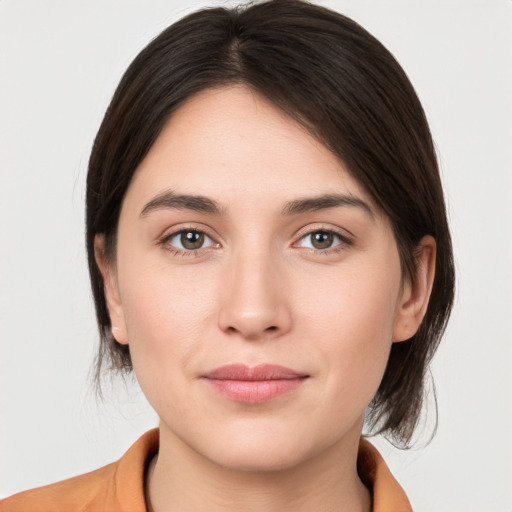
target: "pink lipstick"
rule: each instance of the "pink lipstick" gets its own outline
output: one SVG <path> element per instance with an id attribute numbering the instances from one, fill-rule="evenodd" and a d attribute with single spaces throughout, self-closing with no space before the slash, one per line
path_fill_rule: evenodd
<path id="1" fill-rule="evenodd" d="M 298 388 L 309 376 L 282 366 L 266 364 L 251 367 L 241 364 L 233 364 L 220 367 L 202 376 L 214 389 L 232 400 L 252 404 L 264 403 Z"/>

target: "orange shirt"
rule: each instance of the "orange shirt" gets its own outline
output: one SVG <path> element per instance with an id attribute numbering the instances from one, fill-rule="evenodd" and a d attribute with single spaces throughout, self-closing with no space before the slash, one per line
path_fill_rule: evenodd
<path id="1" fill-rule="evenodd" d="M 118 461 L 86 474 L 49 485 L 19 493 L 0 501 L 0 512 L 145 512 L 144 485 L 145 470 L 153 455 L 158 451 L 159 439 L 158 428 L 149 431 L 136 441 L 132 446 Z M 371 490 L 373 497 L 373 512 L 412 512 L 411 506 L 404 492 L 389 470 L 380 454 L 368 441 L 361 439 L 358 456 L 358 469 L 362 480 Z"/>

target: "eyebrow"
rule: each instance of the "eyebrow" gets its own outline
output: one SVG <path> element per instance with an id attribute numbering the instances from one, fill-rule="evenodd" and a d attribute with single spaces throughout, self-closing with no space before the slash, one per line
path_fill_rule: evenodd
<path id="1" fill-rule="evenodd" d="M 226 212 L 225 208 L 220 206 L 216 201 L 207 197 L 199 195 L 178 194 L 171 190 L 168 190 L 158 195 L 146 204 L 139 215 L 143 217 L 156 210 L 166 209 L 189 210 L 217 215 L 222 215 Z M 357 197 L 350 194 L 321 194 L 323 195 L 303 198 L 291 201 L 285 204 L 281 211 L 281 216 L 289 216 L 338 207 L 347 206 L 360 208 L 373 219 L 375 215 L 369 204 Z"/>
<path id="2" fill-rule="evenodd" d="M 176 209 L 180 210 L 184 209 L 217 215 L 221 215 L 224 211 L 217 202 L 204 196 L 194 195 L 187 195 L 177 194 L 171 190 L 158 195 L 145 205 L 140 214 L 141 218 L 156 210 L 167 209 Z"/>
<path id="3" fill-rule="evenodd" d="M 357 197 L 350 194 L 326 194 L 322 195 L 295 200 L 290 202 L 285 205 L 281 214 L 286 216 L 321 210 L 344 206 L 348 206 L 360 208 L 371 217 L 374 218 L 375 216 L 374 212 L 368 203 Z"/>

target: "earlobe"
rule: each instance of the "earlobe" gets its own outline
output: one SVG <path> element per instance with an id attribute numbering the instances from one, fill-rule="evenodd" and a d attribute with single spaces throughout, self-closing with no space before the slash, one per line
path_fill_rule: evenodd
<path id="1" fill-rule="evenodd" d="M 125 321 L 115 270 L 112 263 L 109 263 L 106 253 L 105 242 L 105 237 L 102 233 L 95 236 L 94 247 L 95 259 L 103 279 L 105 297 L 111 324 L 112 336 L 119 344 L 127 344 L 128 340 Z"/>
<path id="2" fill-rule="evenodd" d="M 422 321 L 427 309 L 433 284 L 435 273 L 436 247 L 435 239 L 431 235 L 426 235 L 420 241 L 415 252 L 416 256 L 416 273 L 414 281 L 405 283 L 397 308 L 393 337 L 393 342 L 398 342 L 410 339 L 417 331 Z"/>

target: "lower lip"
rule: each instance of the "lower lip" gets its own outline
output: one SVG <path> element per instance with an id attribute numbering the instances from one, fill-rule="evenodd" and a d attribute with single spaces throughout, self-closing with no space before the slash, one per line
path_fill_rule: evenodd
<path id="1" fill-rule="evenodd" d="M 294 378 L 290 379 L 254 380 L 234 380 L 212 379 L 207 379 L 210 385 L 218 392 L 234 401 L 252 404 L 257 404 L 267 402 L 282 395 L 290 392 L 296 389 L 304 382 L 305 378 Z"/>

